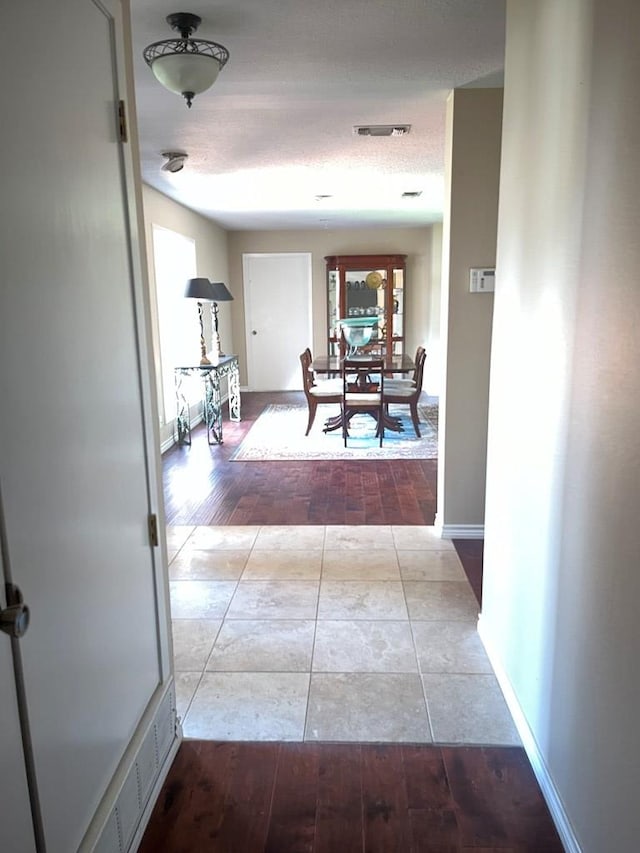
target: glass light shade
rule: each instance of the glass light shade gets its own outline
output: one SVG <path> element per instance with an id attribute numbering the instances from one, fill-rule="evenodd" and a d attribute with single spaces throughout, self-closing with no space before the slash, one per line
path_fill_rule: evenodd
<path id="1" fill-rule="evenodd" d="M 217 59 L 209 55 L 187 52 L 161 56 L 155 59 L 151 66 L 153 72 L 158 81 L 167 89 L 177 94 L 188 92 L 195 94 L 202 93 L 212 86 L 216 80 L 221 66 Z"/>
<path id="2" fill-rule="evenodd" d="M 378 318 L 359 317 L 355 318 L 340 319 L 339 323 L 343 332 L 345 340 L 351 351 L 353 351 L 359 347 L 366 346 L 370 341 L 372 337 L 374 329 L 378 322 Z"/>

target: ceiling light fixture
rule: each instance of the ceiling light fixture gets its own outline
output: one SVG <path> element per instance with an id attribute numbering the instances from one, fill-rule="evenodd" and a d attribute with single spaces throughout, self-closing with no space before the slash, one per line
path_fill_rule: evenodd
<path id="1" fill-rule="evenodd" d="M 185 152 L 163 152 L 162 155 L 167 161 L 162 165 L 161 169 L 167 172 L 174 173 L 178 172 L 184 168 L 185 162 L 188 156 Z"/>
<path id="2" fill-rule="evenodd" d="M 199 39 L 192 39 L 191 34 L 196 31 L 202 20 L 198 15 L 182 12 L 168 15 L 166 20 L 172 29 L 180 33 L 180 37 L 156 42 L 149 45 L 143 51 L 144 60 L 153 72 L 157 80 L 168 90 L 182 95 L 190 109 L 194 97 L 211 87 L 229 58 L 229 52 L 225 47 L 215 42 Z"/>

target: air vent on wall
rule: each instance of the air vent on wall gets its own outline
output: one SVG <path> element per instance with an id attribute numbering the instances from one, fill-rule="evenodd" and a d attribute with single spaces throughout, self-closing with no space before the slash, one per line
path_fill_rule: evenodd
<path id="1" fill-rule="evenodd" d="M 354 134 L 360 136 L 375 136 L 379 137 L 394 136 L 399 137 L 410 133 L 411 125 L 406 124 L 404 125 L 383 125 L 361 126 L 354 126 L 353 129 Z"/>
<path id="2" fill-rule="evenodd" d="M 422 191 L 407 191 L 402 193 L 402 198 L 417 198 L 421 196 L 422 195 Z"/>

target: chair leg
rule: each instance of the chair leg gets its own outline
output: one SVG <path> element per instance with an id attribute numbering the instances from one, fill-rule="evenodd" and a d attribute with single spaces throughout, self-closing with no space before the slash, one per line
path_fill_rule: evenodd
<path id="1" fill-rule="evenodd" d="M 419 421 L 417 409 L 417 402 L 410 404 L 411 416 L 413 424 L 417 437 L 421 437 L 419 426 Z"/>
<path id="2" fill-rule="evenodd" d="M 305 435 L 308 435 L 314 422 L 317 408 L 317 404 L 314 400 L 313 402 L 309 401 L 309 416 L 307 429 Z"/>
<path id="3" fill-rule="evenodd" d="M 342 426 L 343 438 L 344 446 L 347 447 L 348 427 L 348 419 L 346 407 L 342 407 Z"/>

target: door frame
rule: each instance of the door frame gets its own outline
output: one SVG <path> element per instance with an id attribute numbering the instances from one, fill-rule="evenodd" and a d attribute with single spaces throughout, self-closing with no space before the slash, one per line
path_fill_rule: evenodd
<path id="1" fill-rule="evenodd" d="M 308 313 L 306 320 L 308 325 L 307 332 L 307 339 L 312 341 L 313 329 L 313 299 L 312 252 L 299 252 L 250 252 L 242 254 L 243 289 L 245 328 L 245 343 L 247 374 L 247 386 L 249 391 L 253 390 L 252 385 L 252 375 L 255 375 L 250 343 L 252 331 L 251 291 L 248 282 L 248 266 L 251 259 L 260 258 L 268 258 L 291 257 L 303 258 L 307 260 L 308 273 L 307 280 L 307 295 Z M 299 389 L 302 390 L 302 383 Z"/>

